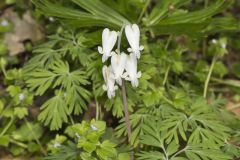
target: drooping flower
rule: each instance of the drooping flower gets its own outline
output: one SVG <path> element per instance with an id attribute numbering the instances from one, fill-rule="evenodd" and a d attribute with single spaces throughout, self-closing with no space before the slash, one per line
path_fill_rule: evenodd
<path id="1" fill-rule="evenodd" d="M 112 69 L 112 67 L 111 66 L 107 67 L 108 66 L 103 66 L 103 69 L 102 70 L 105 83 L 103 86 L 103 88 L 106 92 L 107 90 L 107 94 L 110 99 L 115 96 L 115 90 L 119 87 L 115 86 L 115 80 L 114 75 Z"/>
<path id="2" fill-rule="evenodd" d="M 118 54 L 114 53 L 111 58 L 111 64 L 114 75 L 114 77 L 116 81 L 119 85 L 122 85 L 122 78 L 126 63 L 127 57 L 128 56 L 124 53 Z"/>
<path id="3" fill-rule="evenodd" d="M 103 30 L 102 37 L 102 47 L 99 46 L 98 48 L 98 52 L 103 55 L 102 58 L 102 62 L 105 62 L 111 55 L 113 53 L 112 50 L 117 40 L 118 35 L 116 31 L 111 31 L 107 28 Z"/>
<path id="4" fill-rule="evenodd" d="M 141 72 L 139 72 L 141 71 L 137 72 L 137 60 L 134 54 L 132 53 L 127 57 L 126 66 L 125 64 L 126 73 L 124 73 L 123 78 L 124 76 L 126 80 L 131 81 L 132 86 L 134 87 L 138 87 L 139 81 L 138 83 L 138 78 L 142 77 L 141 76 Z"/>
<path id="5" fill-rule="evenodd" d="M 139 60 L 140 56 L 140 50 L 141 52 L 144 48 L 143 46 L 139 46 L 140 36 L 140 31 L 138 25 L 134 24 L 132 25 L 126 25 L 125 29 L 125 33 L 128 41 L 131 47 L 132 48 L 128 48 L 128 50 L 130 53 L 134 53 L 134 54 Z"/>

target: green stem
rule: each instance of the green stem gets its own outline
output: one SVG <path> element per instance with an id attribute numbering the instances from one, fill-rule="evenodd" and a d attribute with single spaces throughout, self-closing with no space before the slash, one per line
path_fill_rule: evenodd
<path id="1" fill-rule="evenodd" d="M 170 69 L 170 66 L 169 63 L 164 77 L 163 84 L 164 87 L 167 81 Z M 167 51 L 169 46 L 172 39 L 172 35 L 170 35 L 165 46 L 165 51 Z"/>
<path id="2" fill-rule="evenodd" d="M 174 154 L 171 158 L 172 159 L 176 157 L 178 155 L 183 152 L 187 149 L 187 146 L 185 147 L 181 150 Z"/>
<path id="3" fill-rule="evenodd" d="M 167 51 L 171 41 L 173 37 L 174 36 L 170 35 L 165 46 L 165 50 Z"/>
<path id="4" fill-rule="evenodd" d="M 166 74 L 165 72 L 163 83 L 163 85 L 164 87 L 167 81 L 170 69 L 170 66 L 168 66 L 167 69 Z"/>
<path id="5" fill-rule="evenodd" d="M 216 62 L 217 58 L 215 55 L 214 57 L 211 64 L 207 77 L 206 81 L 205 82 L 204 88 L 203 97 L 206 98 L 209 84 L 213 70 Z"/>
<path id="6" fill-rule="evenodd" d="M 168 98 L 163 95 L 162 96 L 162 97 L 168 104 L 173 105 L 173 102 L 168 99 Z"/>
<path id="7" fill-rule="evenodd" d="M 11 126 L 14 121 L 14 120 L 13 116 L 3 130 L 0 135 L 0 137 L 4 135 L 8 130 Z"/>
<path id="8" fill-rule="evenodd" d="M 162 150 L 163 149 L 166 159 L 167 160 L 169 160 L 169 158 L 165 148 L 163 144 L 161 146 Z"/>
<path id="9" fill-rule="evenodd" d="M 27 145 L 23 143 L 17 141 L 13 139 L 10 139 L 10 142 L 19 146 L 26 149 L 27 147 Z"/>
<path id="10" fill-rule="evenodd" d="M 148 0 L 145 4 L 142 10 L 138 19 L 138 23 L 140 23 L 141 20 L 146 11 L 149 4 L 150 4 L 151 0 Z"/>
<path id="11" fill-rule="evenodd" d="M 37 137 L 36 136 L 33 130 L 33 129 L 25 117 L 24 120 L 27 125 L 27 126 L 32 134 L 34 138 L 41 150 L 42 153 L 44 153 L 42 154 L 46 156 L 47 154 L 44 149 L 41 143 Z"/>
<path id="12" fill-rule="evenodd" d="M 98 120 L 99 120 L 99 113 L 100 111 L 99 104 L 96 98 L 95 97 L 96 109 L 96 115 L 95 119 Z"/>
<path id="13" fill-rule="evenodd" d="M 72 116 L 70 115 L 69 114 L 70 120 L 72 125 L 76 124 L 75 123 Z"/>

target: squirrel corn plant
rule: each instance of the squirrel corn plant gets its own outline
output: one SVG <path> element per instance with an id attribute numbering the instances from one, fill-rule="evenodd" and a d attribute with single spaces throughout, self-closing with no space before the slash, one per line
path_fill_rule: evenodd
<path id="1" fill-rule="evenodd" d="M 142 160 L 170 160 L 194 159 L 229 160 L 235 157 L 239 157 L 237 141 L 239 137 L 239 131 L 233 123 L 239 124 L 239 119 L 234 116 L 223 108 L 224 104 L 223 98 L 215 97 L 216 92 L 210 91 L 212 81 L 222 84 L 215 76 L 219 74 L 218 67 L 224 68 L 224 64 L 218 62 L 223 58 L 217 52 L 226 53 L 226 44 L 221 38 L 208 42 L 210 46 L 202 56 L 197 55 L 202 51 L 199 47 L 204 36 L 222 31 L 236 31 L 239 27 L 234 19 L 227 17 L 221 17 L 220 13 L 229 5 L 230 1 L 222 0 L 213 1 L 203 9 L 196 10 L 188 8 L 190 0 L 163 0 L 154 2 L 134 0 L 118 0 L 114 1 L 92 0 L 72 0 L 65 5 L 60 1 L 38 0 L 33 0 L 40 11 L 48 16 L 56 17 L 65 24 L 64 30 L 48 38 L 47 42 L 35 48 L 35 54 L 24 67 L 24 73 L 27 86 L 37 96 L 47 96 L 46 100 L 42 101 L 41 111 L 38 117 L 39 121 L 52 130 L 60 132 L 67 127 L 65 131 L 68 135 L 59 134 L 56 138 L 49 143 L 50 159 L 119 159 L 120 149 L 116 145 L 128 144 L 134 152 L 134 158 Z M 108 133 L 105 122 L 94 120 L 85 123 L 83 116 L 90 107 L 90 102 L 95 105 L 96 113 L 101 114 L 98 118 L 106 121 L 114 119 L 120 120 L 115 124 L 114 136 L 119 138 L 115 144 L 109 137 L 105 138 L 104 133 Z M 210 67 L 208 58 L 218 54 Z M 190 36 L 188 38 L 184 37 L 174 37 L 182 34 Z M 133 159 L 129 154 L 122 159 Z M 135 25 L 139 18 L 140 23 Z M 111 116 L 106 116 L 107 111 Z M 218 18 L 213 16 L 219 14 Z M 166 34 L 170 38 L 165 38 Z M 128 140 L 124 139 L 128 135 Z"/>

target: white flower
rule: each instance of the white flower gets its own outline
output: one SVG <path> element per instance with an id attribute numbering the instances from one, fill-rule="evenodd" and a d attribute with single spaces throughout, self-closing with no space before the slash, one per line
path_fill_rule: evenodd
<path id="1" fill-rule="evenodd" d="M 25 95 L 22 93 L 21 92 L 18 96 L 19 100 L 22 101 L 25 99 Z"/>
<path id="2" fill-rule="evenodd" d="M 227 46 L 226 43 L 221 43 L 221 48 L 226 49 Z"/>
<path id="3" fill-rule="evenodd" d="M 91 129 L 95 131 L 99 130 L 98 129 L 96 126 L 92 125 L 90 125 Z"/>
<path id="4" fill-rule="evenodd" d="M 103 54 L 102 61 L 103 62 L 105 62 L 111 55 L 113 53 L 112 50 L 114 46 L 117 41 L 117 39 L 118 35 L 116 31 L 111 31 L 107 28 L 103 30 L 102 37 L 102 47 L 99 46 L 98 48 L 98 52 L 101 54 Z"/>
<path id="5" fill-rule="evenodd" d="M 217 40 L 215 39 L 213 39 L 212 42 L 213 44 L 217 44 Z"/>
<path id="6" fill-rule="evenodd" d="M 110 99 L 115 96 L 115 91 L 117 88 L 117 86 L 115 86 L 115 80 L 114 75 L 112 69 L 112 67 L 111 66 L 107 67 L 108 66 L 103 66 L 103 69 L 102 70 L 105 83 L 103 86 L 103 88 L 106 92 L 107 90 L 107 94 Z"/>
<path id="7" fill-rule="evenodd" d="M 141 76 L 141 72 L 139 72 L 141 71 L 137 72 L 137 60 L 134 54 L 132 52 L 127 58 L 126 64 L 125 68 L 127 72 L 122 76 L 125 77 L 126 80 L 131 81 L 131 83 L 133 87 L 137 87 L 139 83 L 138 80 L 138 78 L 142 77 Z"/>
<path id="8" fill-rule="evenodd" d="M 3 20 L 1 23 L 1 25 L 5 27 L 9 25 L 9 22 L 7 20 Z"/>
<path id="9" fill-rule="evenodd" d="M 77 133 L 75 133 L 75 136 L 79 139 L 82 137 Z"/>
<path id="10" fill-rule="evenodd" d="M 62 145 L 58 142 L 56 142 L 53 144 L 54 148 L 62 147 L 60 146 Z"/>
<path id="11" fill-rule="evenodd" d="M 50 22 L 54 22 L 55 20 L 53 17 L 49 17 L 49 20 Z"/>
<path id="12" fill-rule="evenodd" d="M 122 85 L 122 78 L 125 67 L 126 62 L 127 58 L 127 55 L 124 53 L 118 54 L 114 53 L 111 58 L 111 64 L 114 75 L 114 77 L 116 81 L 119 85 Z"/>
<path id="13" fill-rule="evenodd" d="M 126 25 L 125 29 L 125 33 L 128 41 L 131 47 L 132 48 L 128 48 L 128 50 L 130 53 L 134 53 L 137 58 L 140 58 L 140 50 L 141 52 L 144 48 L 143 46 L 139 46 L 140 36 L 140 31 L 138 25 L 134 24 L 132 25 Z"/>

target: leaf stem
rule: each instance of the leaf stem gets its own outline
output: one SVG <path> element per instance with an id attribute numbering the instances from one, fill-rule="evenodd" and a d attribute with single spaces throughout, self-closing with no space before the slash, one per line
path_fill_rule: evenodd
<path id="1" fill-rule="evenodd" d="M 169 64 L 165 73 L 163 83 L 163 85 L 164 87 L 167 81 L 170 69 L 170 68 Z"/>
<path id="2" fill-rule="evenodd" d="M 10 142 L 19 146 L 26 149 L 27 147 L 27 145 L 23 143 L 17 141 L 13 139 L 10 139 Z"/>
<path id="3" fill-rule="evenodd" d="M 211 64 L 207 77 L 206 81 L 205 82 L 203 96 L 205 99 L 207 95 L 207 92 L 209 84 L 213 70 L 217 59 L 217 56 L 214 56 L 214 57 Z"/>
<path id="4" fill-rule="evenodd" d="M 2 131 L 0 135 L 0 137 L 4 135 L 8 130 L 11 126 L 14 120 L 14 118 L 12 117 L 6 126 Z"/>
<path id="5" fill-rule="evenodd" d="M 174 158 L 181 153 L 185 151 L 188 147 L 187 146 L 185 147 L 181 150 L 174 154 L 171 158 L 171 159 Z"/>
<path id="6" fill-rule="evenodd" d="M 167 160 L 169 160 L 169 158 L 165 148 L 163 144 L 161 146 L 162 150 L 163 149 L 166 159 Z"/>

